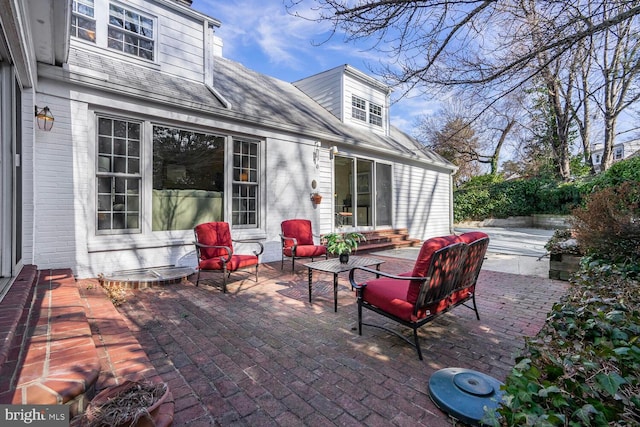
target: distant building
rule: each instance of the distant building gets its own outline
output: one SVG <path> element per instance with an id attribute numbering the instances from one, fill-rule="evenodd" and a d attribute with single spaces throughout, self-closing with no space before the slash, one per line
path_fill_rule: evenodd
<path id="1" fill-rule="evenodd" d="M 634 140 L 630 141 L 615 144 L 612 149 L 613 163 L 620 161 L 633 156 L 635 154 L 640 150 L 640 140 Z M 592 145 L 592 160 L 595 169 L 598 173 L 601 169 L 602 158 L 604 150 L 603 144 L 600 143 Z"/>

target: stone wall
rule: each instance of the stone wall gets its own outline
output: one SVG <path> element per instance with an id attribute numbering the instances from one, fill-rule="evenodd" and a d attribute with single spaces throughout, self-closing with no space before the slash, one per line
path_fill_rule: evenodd
<path id="1" fill-rule="evenodd" d="M 468 221 L 456 224 L 456 227 L 468 228 L 485 227 L 521 228 L 561 229 L 565 229 L 570 228 L 570 216 L 545 215 L 539 214 L 538 215 L 510 217 L 506 218 L 491 218 L 480 221 Z"/>

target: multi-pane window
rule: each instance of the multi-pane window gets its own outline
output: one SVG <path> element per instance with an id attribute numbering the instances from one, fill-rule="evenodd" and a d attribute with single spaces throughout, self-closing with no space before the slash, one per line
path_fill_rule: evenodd
<path id="1" fill-rule="evenodd" d="M 71 35 L 91 42 L 96 42 L 96 25 L 94 5 L 94 0 L 73 0 L 72 5 L 71 28 Z"/>
<path id="2" fill-rule="evenodd" d="M 623 157 L 623 148 L 621 147 L 617 147 L 614 151 L 614 160 L 621 160 Z"/>
<path id="3" fill-rule="evenodd" d="M 352 95 L 352 118 L 378 126 L 382 126 L 383 122 L 382 117 L 382 108 L 380 105 L 369 102 L 369 103 L 364 99 L 354 95 Z"/>
<path id="4" fill-rule="evenodd" d="M 140 232 L 140 223 L 141 151 L 141 126 L 140 122 L 100 117 L 98 121 L 97 178 L 97 229 L 99 233 L 107 233 L 112 231 L 125 230 L 131 232 Z"/>
<path id="5" fill-rule="evenodd" d="M 107 44 L 109 48 L 115 49 L 145 59 L 150 60 L 154 60 L 154 20 L 119 5 L 110 4 L 109 11 L 108 38 Z"/>
<path id="6" fill-rule="evenodd" d="M 382 107 L 379 105 L 372 103 L 370 103 L 369 108 L 369 123 L 374 124 L 372 125 L 382 126 Z"/>
<path id="7" fill-rule="evenodd" d="M 366 102 L 365 100 L 354 95 L 352 95 L 352 117 L 358 120 L 365 121 L 366 123 Z"/>
<path id="8" fill-rule="evenodd" d="M 152 203 L 152 230 L 157 231 L 193 229 L 197 224 L 213 221 L 224 221 L 224 167 L 225 137 L 162 126 L 153 126 L 153 180 Z"/>
<path id="9" fill-rule="evenodd" d="M 254 141 L 250 141 L 234 139 L 233 144 L 233 175 L 232 198 L 232 223 L 234 227 L 254 228 L 258 226 L 259 162 L 259 143 Z"/>

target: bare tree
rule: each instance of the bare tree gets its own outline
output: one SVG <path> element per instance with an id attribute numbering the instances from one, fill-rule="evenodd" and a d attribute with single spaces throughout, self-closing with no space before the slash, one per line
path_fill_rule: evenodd
<path id="1" fill-rule="evenodd" d="M 596 51 L 596 56 L 595 64 L 601 74 L 601 86 L 591 96 L 604 117 L 604 149 L 600 169 L 605 170 L 609 168 L 613 162 L 613 147 L 615 143 L 617 123 L 620 114 L 640 99 L 640 90 L 637 85 L 638 76 L 640 72 L 640 39 L 638 35 L 640 28 L 638 19 L 630 19 L 612 26 L 602 33 L 598 39 L 599 47 Z M 605 16 L 616 15 L 624 12 L 638 2 L 628 2 L 620 0 L 603 1 L 605 7 L 603 11 Z"/>
<path id="2" fill-rule="evenodd" d="M 577 124 L 581 137 L 585 161 L 590 161 L 590 101 L 598 101 L 604 118 L 605 138 L 605 167 L 609 164 L 617 119 L 621 111 L 638 100 L 638 93 L 633 86 L 638 68 L 636 50 L 637 17 L 640 13 L 640 0 L 577 0 L 572 2 L 553 0 L 418 0 L 286 0 L 292 14 L 301 3 L 312 4 L 313 15 L 307 18 L 332 23 L 334 32 L 346 34 L 348 40 L 373 40 L 374 47 L 389 55 L 389 60 L 375 71 L 391 84 L 400 85 L 407 90 L 420 91 L 436 97 L 442 90 L 480 88 L 485 95 L 484 109 L 488 110 L 504 96 L 540 84 L 547 88 L 548 101 L 556 117 L 553 155 L 558 163 L 558 172 L 565 180 L 570 176 L 568 139 L 571 123 Z M 602 86 L 591 88 L 593 76 L 589 67 L 593 57 L 586 55 L 593 48 L 603 76 Z M 597 46 L 593 40 L 601 41 Z"/>
<path id="3" fill-rule="evenodd" d="M 453 177 L 455 184 L 459 185 L 473 177 L 479 175 L 478 154 L 478 139 L 472 126 L 457 107 L 449 104 L 449 108 L 441 109 L 436 115 L 422 119 L 418 127 L 419 131 L 418 138 L 426 146 L 456 165 L 458 169 Z"/>

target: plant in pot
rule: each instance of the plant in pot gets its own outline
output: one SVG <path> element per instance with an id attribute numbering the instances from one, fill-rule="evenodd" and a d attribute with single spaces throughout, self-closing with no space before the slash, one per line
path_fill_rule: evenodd
<path id="1" fill-rule="evenodd" d="M 311 194 L 311 198 L 315 204 L 320 204 L 322 199 L 322 195 L 317 192 L 315 192 Z"/>
<path id="2" fill-rule="evenodd" d="M 341 263 L 348 263 L 350 253 L 356 250 L 360 242 L 367 240 L 363 234 L 356 232 L 348 232 L 346 233 L 330 233 L 323 236 L 324 241 L 325 240 L 328 252 L 334 255 L 338 255 Z"/>

